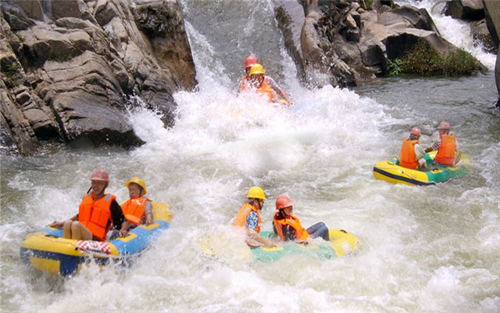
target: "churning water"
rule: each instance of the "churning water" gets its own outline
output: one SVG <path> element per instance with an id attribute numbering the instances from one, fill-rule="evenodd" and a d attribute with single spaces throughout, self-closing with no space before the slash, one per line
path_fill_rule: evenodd
<path id="1" fill-rule="evenodd" d="M 309 90 L 298 85 L 293 64 L 284 50 L 268 1 L 216 1 L 184 0 L 185 15 L 198 74 L 199 91 L 174 94 L 180 110 L 174 128 L 165 129 L 157 113 L 140 108 L 129 113 L 136 131 L 146 144 L 129 152 L 116 148 L 58 147 L 30 158 L 1 156 L 1 310 L 7 312 L 319 312 L 498 312 L 500 308 L 499 258 L 500 254 L 500 115 L 494 107 L 497 97 L 492 73 L 465 78 L 403 79 L 384 79 L 352 90 L 329 87 Z M 97 266 L 90 264 L 79 275 L 64 279 L 39 274 L 20 263 L 19 248 L 26 235 L 49 224 L 75 214 L 82 196 L 89 187 L 90 172 L 97 166 L 108 168 L 112 181 L 108 190 L 122 201 L 129 197 L 124 183 L 134 175 L 146 180 L 150 199 L 169 203 L 175 215 L 169 230 L 131 268 L 109 267 L 100 272 Z M 268 199 L 263 210 L 263 229 L 270 230 L 276 196 L 287 193 L 295 203 L 295 212 L 306 226 L 322 220 L 330 228 L 342 228 L 356 235 L 364 246 L 355 256 L 331 260 L 320 260 L 303 256 L 289 256 L 273 263 L 246 263 L 237 253 L 225 255 L 222 262 L 203 258 L 196 244 L 199 238 L 209 233 L 226 231 L 244 199 L 247 189 L 254 185 L 263 186 Z M 457 135 L 461 150 L 474 158 L 470 172 L 465 178 L 430 187 L 414 187 L 391 184 L 373 179 L 372 168 L 376 162 L 397 155 L 401 142 L 412 125 L 419 124 L 423 130 L 422 143 L 429 146 L 436 137 L 435 127 L 440 119 L 448 119 Z M 254 52 L 272 76 L 290 93 L 296 105 L 292 110 L 273 108 L 257 97 L 237 94 L 237 78 L 242 74 L 244 58 Z M 235 250 L 245 244 L 235 236 Z"/>

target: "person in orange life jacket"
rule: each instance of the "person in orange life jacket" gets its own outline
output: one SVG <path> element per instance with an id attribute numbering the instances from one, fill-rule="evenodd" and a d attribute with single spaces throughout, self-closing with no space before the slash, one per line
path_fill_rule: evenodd
<path id="1" fill-rule="evenodd" d="M 259 94 L 265 95 L 268 102 L 279 103 L 284 104 L 288 104 L 286 100 L 280 97 L 274 89 L 268 83 L 265 77 L 265 72 L 263 67 L 259 64 L 254 64 L 251 68 L 247 85 L 243 86 L 243 90 L 248 90 L 246 89 L 255 90 Z"/>
<path id="2" fill-rule="evenodd" d="M 245 63 L 245 73 L 247 74 L 242 76 L 240 82 L 241 90 L 246 90 L 249 85 L 249 79 L 251 68 L 254 64 L 258 64 L 259 63 L 256 57 L 252 55 L 251 55 L 246 58 Z M 291 103 L 289 98 L 288 96 L 281 87 L 277 84 L 273 78 L 267 75 L 266 74 L 265 79 L 268 85 L 270 85 L 277 94 L 284 99 L 287 103 Z"/>
<path id="3" fill-rule="evenodd" d="M 425 151 L 419 143 L 419 139 L 421 135 L 421 129 L 417 126 L 411 127 L 409 138 L 404 139 L 401 147 L 400 156 L 400 166 L 411 169 L 417 169 L 428 166 L 424 157 L 425 155 Z"/>
<path id="4" fill-rule="evenodd" d="M 260 235 L 261 219 L 260 210 L 262 210 L 264 202 L 266 199 L 262 188 L 255 186 L 249 189 L 247 195 L 248 200 L 240 209 L 233 223 L 234 226 L 245 227 L 247 238 L 247 244 L 251 247 L 257 247 L 261 246 L 268 247 L 274 247 L 275 245 L 270 241 Z"/>
<path id="5" fill-rule="evenodd" d="M 455 138 L 455 134 L 449 134 L 450 130 L 450 125 L 448 121 L 441 121 L 438 126 L 439 135 L 439 139 L 436 140 L 431 147 L 424 150 L 428 152 L 436 150 L 438 151 L 435 158 L 435 164 L 439 165 L 450 166 L 455 166 L 460 159 L 460 151 L 459 151 L 457 139 Z"/>
<path id="6" fill-rule="evenodd" d="M 120 228 L 119 235 L 123 237 L 127 235 L 127 231 L 129 224 L 124 215 L 114 195 L 104 193 L 109 183 L 109 176 L 106 170 L 101 168 L 97 168 L 92 172 L 91 179 L 91 187 L 83 199 L 80 205 L 78 214 L 63 222 L 55 221 L 49 226 L 54 227 L 63 227 L 63 238 L 82 240 L 92 240 L 105 241 L 107 233 L 112 225 Z"/>
<path id="7" fill-rule="evenodd" d="M 142 179 L 138 177 L 134 177 L 125 183 L 125 185 L 129 191 L 129 195 L 130 199 L 123 203 L 121 207 L 126 219 L 130 223 L 132 228 L 137 226 L 141 224 L 149 225 L 154 222 L 153 217 L 152 205 L 150 200 L 145 196 L 147 192 L 146 185 Z"/>
<path id="8" fill-rule="evenodd" d="M 281 241 L 296 241 L 300 243 L 306 242 L 308 238 L 315 238 L 320 237 L 329 242 L 329 230 L 323 222 L 319 222 L 306 229 L 302 226 L 298 218 L 293 213 L 293 203 L 289 197 L 285 195 L 280 195 L 276 201 L 276 212 L 273 219 L 273 230 L 279 237 Z"/>

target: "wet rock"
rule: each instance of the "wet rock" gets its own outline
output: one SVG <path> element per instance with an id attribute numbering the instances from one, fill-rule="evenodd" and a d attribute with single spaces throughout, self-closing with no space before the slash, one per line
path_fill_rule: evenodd
<path id="1" fill-rule="evenodd" d="M 476 21 L 484 18 L 484 8 L 482 0 L 454 0 L 452 1 L 448 1 L 445 8 L 444 13 L 457 19 L 468 20 L 472 20 Z"/>
<path id="2" fill-rule="evenodd" d="M 296 65 L 297 69 L 297 74 L 300 81 L 304 83 L 306 82 L 306 77 L 304 60 L 302 52 L 300 40 L 302 28 L 304 24 L 305 16 L 303 6 L 296 1 L 280 0 L 275 1 L 275 13 L 278 24 L 283 33 L 286 49 Z"/>
<path id="3" fill-rule="evenodd" d="M 497 52 L 497 48 L 489 31 L 485 19 L 471 23 L 471 30 L 473 37 L 475 47 L 476 46 L 481 45 L 487 52 L 495 54 Z"/>
<path id="4" fill-rule="evenodd" d="M 494 0 L 484 0 L 485 18 L 488 30 L 492 38 L 494 46 L 498 47 L 500 44 L 500 6 L 498 5 L 498 1 Z"/>
<path id="5" fill-rule="evenodd" d="M 495 74 L 497 90 L 499 94 L 499 99 L 497 103 L 497 107 L 500 107 L 500 49 L 498 48 L 500 43 L 500 7 L 497 0 L 484 0 L 484 4 L 486 19 L 487 27 L 490 33 L 495 46 L 497 47 L 497 56 L 495 70 Z"/>
<path id="6" fill-rule="evenodd" d="M 21 9 L 17 7 L 13 7 L 9 5 L 4 5 L 2 8 L 4 18 L 9 24 L 11 29 L 15 31 L 18 30 L 22 30 L 27 29 L 35 24 Z"/>
<path id="7" fill-rule="evenodd" d="M 61 140 L 69 143 L 83 140 L 98 145 L 105 144 L 127 146 L 140 144 L 141 140 L 135 135 L 127 115 L 127 108 L 146 103 L 147 107 L 163 113 L 163 120 L 168 127 L 174 122 L 175 103 L 172 94 L 180 89 L 191 90 L 196 86 L 195 70 L 179 4 L 176 0 L 161 1 L 157 0 L 137 2 L 116 0 L 83 1 L 79 0 L 26 1 L 18 0 L 9 0 L 1 5 L 0 62 L 2 66 L 2 96 L 1 142 L 25 155 L 34 154 L 42 140 Z"/>
<path id="8" fill-rule="evenodd" d="M 439 32 L 431 17 L 425 9 L 419 9 L 409 6 L 397 6 L 391 1 L 373 1 L 372 10 L 363 3 L 352 1 L 302 1 L 306 15 L 302 28 L 300 49 L 302 53 L 304 67 L 306 71 L 307 81 L 319 86 L 329 83 L 335 86 L 343 87 L 357 84 L 365 80 L 373 79 L 377 75 L 383 74 L 386 70 L 389 60 L 402 57 L 406 52 L 412 49 L 419 40 L 424 40 L 431 47 L 443 56 L 458 49 L 440 36 Z M 477 61 L 479 70 L 486 69 Z M 285 44 L 289 47 L 289 43 L 285 40 Z M 283 0 L 279 3 L 287 3 Z"/>

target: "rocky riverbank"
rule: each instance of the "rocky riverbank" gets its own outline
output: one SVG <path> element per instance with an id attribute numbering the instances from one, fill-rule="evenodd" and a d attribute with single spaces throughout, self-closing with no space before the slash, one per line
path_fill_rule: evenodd
<path id="1" fill-rule="evenodd" d="M 2 112 L 0 145 L 14 149 L 24 155 L 34 154 L 41 140 L 57 139 L 66 142 L 89 140 L 95 145 L 108 144 L 127 146 L 141 144 L 126 119 L 125 108 L 133 106 L 137 95 L 150 107 L 163 113 L 165 125 L 172 125 L 175 107 L 172 94 L 180 89 L 191 90 L 196 86 L 195 69 L 185 29 L 180 4 L 176 1 L 154 1 L 131 3 L 119 0 L 93 1 L 53 0 L 49 1 L 12 1 L 2 2 L 0 58 L 2 73 L 2 80 L 0 92 Z"/>

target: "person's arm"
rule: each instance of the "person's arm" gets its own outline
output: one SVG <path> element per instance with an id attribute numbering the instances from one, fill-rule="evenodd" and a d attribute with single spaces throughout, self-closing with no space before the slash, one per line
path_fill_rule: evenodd
<path id="1" fill-rule="evenodd" d="M 429 152 L 434 151 L 439 149 L 441 142 L 441 140 L 439 139 L 435 141 L 432 145 L 432 146 L 425 149 L 425 152 Z"/>
<path id="2" fill-rule="evenodd" d="M 152 207 L 151 201 L 147 201 L 149 202 L 146 202 L 145 212 L 146 218 L 145 224 L 148 225 L 154 223 Z"/>
<path id="3" fill-rule="evenodd" d="M 66 221 L 55 221 L 48 226 L 52 227 L 59 228 L 63 226 Z M 78 215 L 76 215 L 74 216 L 67 220 L 76 221 L 78 219 Z"/>
<path id="4" fill-rule="evenodd" d="M 423 148 L 420 144 L 417 144 L 414 146 L 416 158 L 418 160 L 420 169 L 421 168 L 423 167 L 427 167 L 427 164 L 425 159 L 424 158 L 425 153 L 426 153 Z"/>
<path id="5" fill-rule="evenodd" d="M 279 102 L 280 98 L 279 97 L 283 98 L 287 103 L 287 104 L 291 104 L 290 99 L 286 93 L 283 90 L 275 81 L 272 77 L 266 76 L 266 80 L 269 86 L 270 85 L 272 87 L 273 91 L 275 91 L 278 97 L 277 101 L 274 102 Z"/>
<path id="6" fill-rule="evenodd" d="M 118 203 L 114 200 L 112 201 L 110 211 L 111 209 L 111 216 L 113 223 L 114 224 L 116 228 L 120 228 L 119 233 L 120 237 L 125 237 L 128 233 L 128 229 L 130 225 L 130 224 L 126 219 L 121 208 Z"/>
<path id="7" fill-rule="evenodd" d="M 246 228 L 247 232 L 247 236 L 251 239 L 256 241 L 263 245 L 264 247 L 268 247 L 268 248 L 272 247 L 276 247 L 275 246 L 272 242 L 261 236 L 253 229 L 249 228 Z"/>
<path id="8" fill-rule="evenodd" d="M 261 236 L 256 232 L 256 229 L 258 225 L 258 217 L 257 213 L 253 212 L 250 212 L 247 217 L 246 222 L 246 229 L 247 237 L 251 239 L 256 241 L 266 247 L 273 247 L 275 246 L 272 242 Z"/>
<path id="9" fill-rule="evenodd" d="M 461 155 L 460 148 L 459 150 L 458 142 L 455 137 L 456 148 L 454 149 L 456 149 L 455 154 L 455 158 L 453 164 L 453 166 L 457 166 L 455 165 L 460 161 Z"/>

